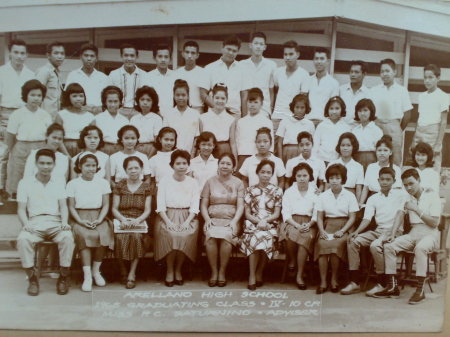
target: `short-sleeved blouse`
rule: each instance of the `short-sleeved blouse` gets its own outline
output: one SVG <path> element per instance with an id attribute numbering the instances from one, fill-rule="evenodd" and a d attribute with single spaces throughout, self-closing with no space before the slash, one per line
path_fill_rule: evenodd
<path id="1" fill-rule="evenodd" d="M 247 207 L 250 207 L 251 213 L 252 215 L 257 217 L 260 219 L 264 219 L 272 215 L 275 211 L 275 207 L 281 207 L 282 203 L 282 199 L 283 193 L 281 188 L 272 184 L 270 184 L 263 188 L 259 187 L 258 185 L 254 185 L 247 188 L 244 198 L 244 202 Z"/>
<path id="2" fill-rule="evenodd" d="M 128 189 L 127 180 L 125 179 L 116 184 L 113 190 L 113 195 L 120 195 L 120 201 L 118 209 L 121 214 L 125 217 L 134 218 L 141 216 L 145 209 L 145 198 L 154 194 L 151 188 L 149 183 L 143 182 L 140 186 L 136 191 L 132 192 Z"/>
<path id="3" fill-rule="evenodd" d="M 201 198 L 209 197 L 209 205 L 236 205 L 238 198 L 244 198 L 244 187 L 243 182 L 238 178 L 233 176 L 232 175 L 228 181 L 220 181 L 217 175 L 207 180 L 201 194 Z"/>

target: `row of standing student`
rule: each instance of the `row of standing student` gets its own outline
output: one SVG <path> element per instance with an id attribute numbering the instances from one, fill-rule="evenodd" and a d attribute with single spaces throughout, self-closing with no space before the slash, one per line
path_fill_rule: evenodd
<path id="1" fill-rule="evenodd" d="M 277 179 L 282 177 L 284 174 L 284 169 L 282 161 L 269 152 L 272 142 L 271 133 L 268 128 L 262 128 L 257 131 L 256 142 L 258 154 L 246 160 L 240 170 L 240 174 L 245 177 L 247 175 L 246 185 L 252 186 L 247 191 L 249 196 L 246 199 L 246 205 L 253 205 L 253 220 L 256 218 L 262 219 L 266 216 L 268 211 L 264 208 L 264 209 L 258 204 L 260 201 L 256 202 L 258 196 L 263 195 L 261 185 L 258 189 L 256 186 L 262 181 L 261 172 L 265 174 L 265 178 L 272 187 L 267 190 L 277 194 L 270 196 L 271 204 L 277 200 L 281 200 L 282 190 L 276 187 L 277 184 L 283 186 L 282 179 Z M 254 273 L 250 274 L 255 276 L 253 279 L 257 279 L 258 284 L 260 284 L 263 267 L 259 266 L 258 261 L 262 259 L 262 266 L 264 266 L 265 256 L 271 257 L 274 249 L 273 238 L 277 236 L 277 230 L 271 232 L 272 237 L 268 237 L 266 232 L 261 237 L 255 236 L 243 236 L 242 242 L 243 251 L 252 257 L 253 263 L 251 263 L 255 268 Z M 167 239 L 162 241 L 158 239 L 158 227 L 155 223 L 155 243 L 157 243 L 156 248 L 160 242 L 163 246 L 159 249 L 166 249 L 165 253 L 156 254 L 156 258 L 159 259 L 167 255 L 171 251 L 170 247 L 174 248 L 177 251 L 178 250 L 183 251 L 183 248 L 187 250 L 183 253 L 185 254 L 176 253 L 167 261 L 168 269 L 168 273 L 166 279 L 168 285 L 174 282 L 173 273 L 172 274 L 172 281 L 170 276 L 171 266 L 175 266 L 181 267 L 184 258 L 184 254 L 193 259 L 195 259 L 195 250 L 196 240 L 190 240 L 190 245 L 186 245 L 186 241 L 183 239 L 179 245 L 175 247 Z M 84 137 L 79 140 L 84 142 L 85 147 L 91 146 L 90 151 L 85 152 L 80 156 L 76 162 L 75 167 L 78 172 L 82 171 L 83 165 L 87 159 L 91 158 L 95 165 L 91 165 L 91 173 L 95 174 L 99 165 L 98 154 L 96 150 L 102 141 L 101 136 L 102 135 L 101 130 L 94 126 L 89 126 L 81 133 Z M 128 158 L 133 158 L 135 162 L 137 162 L 141 169 L 138 173 L 137 180 L 142 180 L 145 159 L 143 160 L 135 156 L 137 153 L 134 149 L 138 136 L 138 132 L 134 126 L 126 126 L 118 132 L 123 137 L 122 141 L 124 148 L 123 152 L 116 152 L 125 154 L 128 150 L 128 155 L 122 161 L 122 163 L 118 162 L 118 165 L 122 164 L 123 171 L 127 172 Z M 170 191 L 176 190 L 181 192 L 177 194 L 178 198 L 184 199 L 183 201 L 179 200 L 172 200 L 170 201 L 176 203 L 171 206 L 184 206 L 189 205 L 194 215 L 196 208 L 190 203 L 188 203 L 189 196 L 196 188 L 201 189 L 194 180 L 194 185 L 188 185 L 187 188 L 182 188 L 176 184 L 172 186 L 174 181 L 170 179 L 172 183 L 163 183 L 161 187 L 159 183 L 158 195 L 164 191 L 168 192 L 167 195 L 174 196 Z M 160 148 L 162 153 L 166 149 L 168 153 L 171 153 L 171 160 L 169 164 L 173 168 L 176 161 L 173 157 L 172 146 L 175 146 L 177 136 L 176 131 L 170 128 L 163 128 L 158 138 L 158 148 Z M 341 159 L 343 162 L 352 160 L 351 157 L 354 151 L 353 146 L 358 144 L 356 138 L 350 133 L 343 135 L 339 140 L 338 147 L 341 153 Z M 205 163 L 212 159 L 211 156 L 213 150 L 216 143 L 214 135 L 209 133 L 205 133 L 201 135 L 199 143 L 200 157 Z M 126 256 L 126 260 L 129 256 L 126 252 L 140 251 L 145 253 L 145 242 L 133 241 L 127 238 L 126 245 L 127 243 L 126 249 L 122 248 L 116 248 L 116 256 L 122 261 L 121 252 Z M 59 125 L 55 124 L 48 132 L 48 145 L 56 151 L 63 138 L 63 130 Z M 310 153 L 312 142 L 312 136 L 305 132 L 299 135 L 299 143 L 302 144 L 302 142 L 305 138 L 311 144 L 303 144 L 304 146 L 300 146 L 302 150 L 302 157 L 298 157 L 293 159 L 300 159 L 300 163 L 303 161 L 307 162 L 310 157 Z M 431 151 L 428 153 L 417 152 L 416 157 L 420 163 L 419 166 L 425 169 L 430 163 L 430 155 L 433 156 Z M 222 273 L 221 277 L 218 270 L 216 275 L 219 274 L 218 279 L 214 279 L 214 265 L 211 258 L 210 260 L 213 272 L 212 277 L 210 281 L 210 285 L 214 285 L 216 283 L 223 286 L 225 281 Z M 134 286 L 134 274 L 137 263 L 137 261 L 134 257 L 130 272 L 131 277 L 127 281 L 127 285 L 130 287 Z M 347 182 L 347 169 L 342 165 L 337 164 L 341 170 L 337 175 L 340 175 L 341 183 L 345 185 Z M 213 256 L 215 251 L 217 252 L 217 243 L 214 247 L 208 239 L 206 241 L 208 257 Z M 230 227 L 233 229 L 232 233 L 235 237 L 237 232 L 232 224 L 237 222 L 240 217 L 239 212 L 236 212 L 233 217 L 234 220 L 229 222 L 225 227 Z M 199 171 L 192 170 L 193 174 L 206 180 L 205 174 L 208 173 L 213 177 L 215 174 L 214 170 L 207 172 L 201 172 L 201 166 Z M 309 181 L 315 181 L 314 176 L 318 174 L 308 165 L 306 164 L 308 173 L 308 185 L 311 185 Z M 161 217 L 166 225 L 169 224 L 174 223 L 173 216 L 177 219 L 176 223 L 180 224 L 180 220 L 175 211 L 175 215 L 171 214 L 172 218 L 168 218 Z M 181 171 L 186 171 L 190 163 L 190 154 L 186 152 L 182 156 L 186 162 L 184 165 L 185 166 Z M 389 139 L 381 139 L 376 148 L 384 146 L 390 149 Z M 161 200 L 166 200 L 166 195 L 158 196 L 158 206 L 157 210 L 161 214 L 162 210 L 166 206 L 160 206 Z M 353 201 L 352 210 L 353 208 L 355 213 L 359 208 L 354 195 L 357 191 L 351 188 L 353 191 L 352 197 Z M 122 178 L 129 177 L 129 173 L 124 175 L 126 176 L 114 181 L 119 183 L 117 184 L 113 183 L 114 188 L 123 185 L 125 180 Z M 80 204 L 91 205 L 95 204 L 92 200 L 88 202 L 82 201 L 84 193 L 81 193 L 77 196 L 81 199 Z M 85 275 L 88 276 L 84 279 L 92 282 L 91 274 L 88 271 L 90 264 L 83 269 L 86 269 Z M 288 252 L 291 259 L 289 267 L 293 269 L 292 252 L 292 246 L 288 246 Z M 234 158 L 231 154 L 227 156 L 231 162 L 229 165 L 232 169 L 236 164 Z M 107 188 L 92 188 L 92 185 L 90 188 L 83 190 L 86 192 L 90 190 L 107 191 L 109 187 Z M 113 214 L 121 221 L 127 223 L 127 218 L 122 216 L 117 216 L 114 210 L 114 205 L 113 208 Z M 275 220 L 279 217 L 279 213 L 272 214 L 275 219 L 271 220 L 274 224 L 272 229 L 276 228 L 277 221 Z M 71 205 L 71 201 L 69 201 L 69 206 L 72 215 L 75 214 L 74 219 L 81 219 L 78 214 L 73 212 Z M 290 175 L 295 177 L 299 168 L 299 165 L 294 165 L 292 174 Z M 268 161 L 267 160 L 271 161 L 269 162 L 270 169 L 266 168 L 267 172 L 263 170 L 264 166 L 260 164 Z M 254 232 L 255 228 L 251 229 L 252 215 L 249 215 L 245 214 L 250 220 L 250 228 L 246 232 Z M 318 191 L 317 182 L 309 189 L 315 193 Z M 191 231 L 196 227 L 194 226 L 186 228 L 190 235 L 194 234 L 194 238 L 196 235 Z M 87 222 L 93 221 L 100 211 L 99 209 L 93 216 L 95 218 L 88 218 Z M 126 139 L 127 132 L 130 132 L 129 137 L 132 141 L 127 144 Z M 343 258 L 342 243 L 339 252 L 339 258 Z M 82 226 L 86 224 L 86 221 L 77 220 L 76 222 Z M 206 188 L 206 186 L 202 193 L 203 200 L 207 200 L 207 195 L 204 196 Z M 206 221 L 205 228 L 211 227 L 211 221 Z M 303 288 L 305 284 L 298 280 L 299 288 Z M 179 269 L 175 274 L 175 278 L 180 275 L 182 269 Z M 138 205 L 137 201 L 129 202 L 129 205 Z M 220 269 L 223 274 L 226 267 L 226 263 L 224 268 L 222 264 Z M 252 278 L 249 282 L 249 287 L 253 289 Z M 295 207 L 303 207 L 302 203 L 297 203 Z M 144 219 L 149 215 L 145 213 L 140 219 Z M 89 137 L 96 139 L 89 144 Z M 89 284 L 82 286 L 86 289 L 90 289 Z M 350 147 L 345 151 L 341 150 L 341 147 Z M 333 281 L 336 282 L 336 276 L 333 271 Z M 166 176 L 170 173 L 173 171 L 165 170 Z M 98 276 L 97 277 L 100 281 L 96 284 L 104 284 Z M 269 207 L 267 202 L 265 205 L 273 210 L 273 205 Z M 79 182 L 84 179 L 77 178 L 79 179 L 73 180 Z M 339 223 L 335 229 L 340 227 L 343 223 Z M 343 232 L 347 232 L 348 228 L 344 227 Z M 348 140 L 348 144 L 343 144 L 344 140 Z M 354 220 L 354 218 L 349 226 L 352 227 Z M 336 289 L 336 285 L 332 285 L 332 289 Z M 423 148 L 427 149 L 426 144 L 423 144 Z M 388 164 L 389 167 L 388 161 L 381 164 L 383 165 Z M 79 247 L 83 247 L 83 244 L 78 243 Z M 176 209 L 187 207 L 172 207 Z M 190 219 L 186 222 L 190 224 L 192 219 Z M 34 158 L 28 160 L 30 164 Z M 122 245 L 118 245 L 118 247 L 124 247 L 123 243 Z M 71 182 L 69 186 L 76 184 Z M 87 212 L 86 216 L 89 216 L 90 212 Z M 185 227 L 186 223 L 183 223 L 183 228 Z M 300 273 L 296 275 L 302 275 L 300 268 Z M 302 279 L 302 276 L 297 276 L 298 278 Z M 291 184 L 286 184 L 287 188 Z M 257 193 L 252 196 L 252 192 Z M 221 252 L 222 250 L 222 246 L 225 244 L 221 244 Z M 223 248 L 226 252 L 228 248 Z M 380 159 L 383 158 L 380 153 Z M 215 166 L 217 169 L 217 160 Z M 329 231 L 333 230 L 327 227 Z M 186 217 L 187 213 L 182 216 Z M 310 239 L 314 238 L 313 234 Z M 82 254 L 83 259 L 85 259 L 84 255 Z M 221 158 L 222 162 L 225 158 Z M 106 169 L 102 170 L 106 173 Z M 208 187 L 209 180 L 208 179 L 207 185 Z M 73 194 L 69 193 L 69 197 Z M 204 219 L 208 219 L 207 215 Z M 335 261 L 332 265 L 336 265 Z M 181 281 L 179 277 L 177 281 Z M 388 156 L 384 159 L 388 159 L 389 155 Z M 106 186 L 108 184 L 102 183 Z M 134 217 L 139 216 L 135 214 Z M 270 238 L 269 242 L 266 241 Z M 350 171 L 348 176 L 350 177 Z M 173 256 L 173 262 L 171 259 Z M 94 281 L 96 278 L 94 275 Z M 151 188 L 148 189 L 150 192 Z M 269 160 L 274 159 L 274 161 Z M 57 162 L 55 168 L 56 170 Z M 229 218 L 225 220 L 230 220 Z"/>

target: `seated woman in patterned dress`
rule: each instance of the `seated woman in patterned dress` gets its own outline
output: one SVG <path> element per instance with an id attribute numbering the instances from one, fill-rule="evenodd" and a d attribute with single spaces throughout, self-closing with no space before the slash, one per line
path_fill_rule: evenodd
<path id="1" fill-rule="evenodd" d="M 272 258 L 276 249 L 275 245 L 277 236 L 277 229 L 281 210 L 282 198 L 283 193 L 281 188 L 270 183 L 270 180 L 275 171 L 275 164 L 272 160 L 263 159 L 257 166 L 256 170 L 259 180 L 258 184 L 248 187 L 244 198 L 245 214 L 244 232 L 241 238 L 240 250 L 249 257 L 249 266 L 250 270 L 249 277 L 248 289 L 253 290 L 263 285 L 262 275 L 268 259 Z"/>
<path id="2" fill-rule="evenodd" d="M 128 177 L 120 181 L 114 186 L 113 193 L 113 201 L 112 212 L 115 219 L 120 220 L 120 229 L 131 229 L 134 227 L 142 226 L 142 223 L 149 217 L 151 209 L 151 196 L 153 193 L 149 184 L 141 180 L 144 164 L 140 158 L 135 156 L 131 156 L 124 159 L 123 167 Z M 115 255 L 119 262 L 121 275 L 121 280 L 128 290 L 135 287 L 135 275 L 137 266 L 140 258 L 144 257 L 148 246 L 148 237 L 146 233 L 115 233 Z M 129 273 L 127 273 L 124 260 L 131 261 Z"/>
<path id="3" fill-rule="evenodd" d="M 200 193 L 197 181 L 193 178 L 186 175 L 190 162 L 190 154 L 184 150 L 175 150 L 171 155 L 170 165 L 173 169 L 174 173 L 166 176 L 159 182 L 157 194 L 157 210 L 158 216 L 155 223 L 154 233 L 155 251 L 155 260 L 158 261 L 164 258 L 166 262 L 167 272 L 166 270 L 165 286 L 171 287 L 184 284 L 181 270 L 186 257 L 195 263 L 197 248 L 197 239 L 199 226 L 197 216 L 199 209 L 199 205 Z"/>
<path id="4" fill-rule="evenodd" d="M 201 195 L 201 213 L 205 222 L 204 228 L 206 252 L 211 269 L 211 275 L 208 285 L 212 287 L 216 286 L 223 287 L 227 284 L 225 275 L 227 266 L 233 246 L 237 244 L 240 227 L 239 223 L 243 213 L 244 207 L 244 184 L 240 179 L 232 175 L 236 160 L 231 153 L 225 152 L 219 157 L 218 166 L 218 175 L 210 178 L 206 182 Z M 218 257 L 220 261 L 218 266 Z"/>
<path id="5" fill-rule="evenodd" d="M 330 259 L 331 265 L 331 292 L 338 292 L 338 273 L 340 260 L 347 261 L 346 243 L 348 234 L 354 223 L 359 207 L 355 195 L 342 186 L 346 183 L 347 175 L 347 169 L 341 164 L 334 164 L 329 166 L 326 172 L 326 179 L 331 188 L 321 194 L 318 199 L 317 206 L 317 222 L 319 233 L 319 237 L 316 242 L 314 254 L 314 259 L 319 260 L 320 284 L 316 291 L 316 294 L 323 294 L 327 289 L 327 282 L 328 262 Z"/>

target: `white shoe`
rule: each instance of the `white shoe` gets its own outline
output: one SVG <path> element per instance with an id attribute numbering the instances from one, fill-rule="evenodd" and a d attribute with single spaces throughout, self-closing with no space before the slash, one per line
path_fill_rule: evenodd
<path id="1" fill-rule="evenodd" d="M 92 290 L 92 277 L 85 277 L 81 288 L 83 292 L 84 291 L 87 292 L 91 292 Z"/>
<path id="2" fill-rule="evenodd" d="M 372 296 L 376 293 L 380 292 L 384 290 L 384 288 L 381 284 L 377 283 L 374 287 L 366 292 L 366 296 L 373 297 L 375 296 Z"/>
<path id="3" fill-rule="evenodd" d="M 105 280 L 100 273 L 94 273 L 93 276 L 94 280 L 96 285 L 102 287 L 106 285 L 106 281 Z"/>
<path id="4" fill-rule="evenodd" d="M 350 282 L 345 288 L 341 289 L 340 294 L 344 295 L 348 295 L 358 293 L 361 291 L 360 286 L 354 282 Z"/>

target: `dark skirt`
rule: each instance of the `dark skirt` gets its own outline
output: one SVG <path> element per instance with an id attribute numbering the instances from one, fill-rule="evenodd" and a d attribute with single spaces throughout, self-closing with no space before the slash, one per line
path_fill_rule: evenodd
<path id="1" fill-rule="evenodd" d="M 113 232 L 110 223 L 105 219 L 101 224 L 97 225 L 95 229 L 90 229 L 81 225 L 77 223 L 71 218 L 71 223 L 73 226 L 73 232 L 75 241 L 77 248 L 81 250 L 86 248 L 107 247 L 110 249 L 114 249 L 114 241 Z M 86 220 L 93 221 L 97 219 L 100 213 L 101 209 L 76 209 L 81 219 Z"/>
<path id="2" fill-rule="evenodd" d="M 221 142 L 217 142 L 217 144 L 214 150 L 214 157 L 218 158 L 224 153 L 229 152 L 227 153 L 232 153 L 231 147 L 229 141 L 219 141 Z"/>
<path id="3" fill-rule="evenodd" d="M 313 251 L 313 246 L 317 233 L 317 227 L 315 226 L 310 228 L 309 232 L 301 232 L 291 225 L 287 223 L 283 223 L 280 230 L 280 240 L 285 239 L 289 240 L 294 242 L 300 246 L 302 246 L 307 250 L 310 255 Z M 300 224 L 303 223 L 311 221 L 311 216 L 302 215 L 293 215 L 292 218 L 295 221 Z"/>
<path id="4" fill-rule="evenodd" d="M 78 140 L 69 139 L 65 139 L 67 140 L 64 140 L 64 144 L 70 156 L 73 157 L 80 153 L 81 151 L 78 146 Z"/>
<path id="5" fill-rule="evenodd" d="M 136 146 L 136 150 L 142 153 L 143 153 L 149 158 L 155 154 L 156 152 L 154 145 L 154 142 L 149 142 L 151 143 L 140 143 Z"/>
<path id="6" fill-rule="evenodd" d="M 175 250 L 181 251 L 193 262 L 195 262 L 197 253 L 197 239 L 199 228 L 199 223 L 197 218 L 195 217 L 187 227 L 182 227 L 183 223 L 189 216 L 189 209 L 187 208 L 180 209 L 172 208 L 167 208 L 166 213 L 167 217 L 176 225 L 176 228 L 167 228 L 165 223 L 162 218 L 158 215 L 155 224 L 154 234 L 155 256 L 156 261 L 163 259 L 166 255 Z"/>
<path id="7" fill-rule="evenodd" d="M 317 238 L 314 250 L 314 260 L 316 260 L 322 255 L 336 254 L 343 262 L 347 261 L 346 243 L 347 241 L 348 233 L 346 233 L 340 238 L 336 238 L 332 240 L 324 240 L 319 237 Z M 338 217 L 334 218 L 326 218 L 324 222 L 324 228 L 327 233 L 333 234 L 343 228 L 345 224 L 348 220 L 348 217 Z"/>
<path id="8" fill-rule="evenodd" d="M 359 151 L 354 156 L 356 161 L 360 163 L 363 167 L 364 171 L 365 172 L 369 164 L 373 163 L 377 161 L 376 155 L 374 151 Z"/>
<path id="9" fill-rule="evenodd" d="M 115 153 L 120 151 L 121 149 L 122 151 L 122 146 L 118 144 L 106 143 L 105 143 L 101 150 L 103 152 L 110 156 Z"/>
<path id="10" fill-rule="evenodd" d="M 289 159 L 296 157 L 300 154 L 299 149 L 297 144 L 284 144 L 283 147 L 282 159 L 284 164 L 286 164 Z"/>

